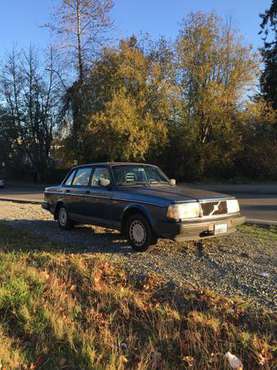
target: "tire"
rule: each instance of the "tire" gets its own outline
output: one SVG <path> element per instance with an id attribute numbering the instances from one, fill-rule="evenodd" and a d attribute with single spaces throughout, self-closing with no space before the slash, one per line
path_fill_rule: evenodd
<path id="1" fill-rule="evenodd" d="M 157 240 L 146 218 L 140 214 L 134 214 L 128 219 L 127 224 L 126 231 L 128 240 L 134 250 L 140 252 L 146 251 L 151 245 L 156 244 Z"/>
<path id="2" fill-rule="evenodd" d="M 72 229 L 73 225 L 73 222 L 70 220 L 67 209 L 63 206 L 60 206 L 57 213 L 57 219 L 59 227 L 64 230 L 68 230 Z"/>

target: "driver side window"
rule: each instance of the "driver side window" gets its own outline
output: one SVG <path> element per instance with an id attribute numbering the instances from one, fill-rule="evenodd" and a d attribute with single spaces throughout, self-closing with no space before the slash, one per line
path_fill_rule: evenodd
<path id="1" fill-rule="evenodd" d="M 92 176 L 91 181 L 91 185 L 92 187 L 96 187 L 100 186 L 100 181 L 101 179 L 105 179 L 111 181 L 109 169 L 105 167 L 97 167 L 99 168 L 95 168 L 95 169 Z"/>

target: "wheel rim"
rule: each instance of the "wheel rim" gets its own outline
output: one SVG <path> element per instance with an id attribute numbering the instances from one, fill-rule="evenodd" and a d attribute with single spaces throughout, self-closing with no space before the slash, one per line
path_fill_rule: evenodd
<path id="1" fill-rule="evenodd" d="M 131 223 L 129 231 L 130 238 L 137 246 L 141 246 L 145 243 L 146 239 L 146 232 L 145 227 L 142 222 L 139 221 L 139 220 L 135 220 Z"/>
<path id="2" fill-rule="evenodd" d="M 67 220 L 67 212 L 65 208 L 60 208 L 59 213 L 59 222 L 61 226 L 66 226 Z"/>

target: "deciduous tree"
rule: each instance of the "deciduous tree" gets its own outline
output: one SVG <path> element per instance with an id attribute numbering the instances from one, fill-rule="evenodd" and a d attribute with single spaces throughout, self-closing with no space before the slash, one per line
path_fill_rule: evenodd
<path id="1" fill-rule="evenodd" d="M 271 7 L 262 15 L 261 32 L 264 36 L 264 46 L 262 50 L 262 54 L 265 66 L 261 78 L 261 89 L 264 96 L 273 106 L 277 110 L 277 0 L 272 0 Z"/>
<path id="2" fill-rule="evenodd" d="M 237 169 L 237 173 L 246 177 L 252 178 L 273 179 L 277 177 L 277 112 L 273 108 L 270 102 L 262 98 L 259 97 L 247 103 L 243 111 L 239 112 L 237 119 L 239 123 L 236 128 L 235 136 L 238 140 L 240 144 L 235 156 L 235 164 Z"/>
<path id="3" fill-rule="evenodd" d="M 5 64 L 2 69 L 0 81 L 0 95 L 9 118 L 9 130 L 16 133 L 13 139 L 13 148 L 21 153 L 21 158 L 25 160 L 32 168 L 39 178 L 43 178 L 50 164 L 50 153 L 54 130 L 59 118 L 60 96 L 60 84 L 58 79 L 53 72 L 53 53 L 50 49 L 50 55 L 47 66 L 42 67 L 37 54 L 32 47 L 27 52 L 23 51 L 18 52 L 13 51 L 7 59 Z"/>
<path id="4" fill-rule="evenodd" d="M 214 166 L 218 168 L 221 161 L 223 169 L 230 159 L 230 151 L 226 150 L 226 146 L 232 146 L 232 128 L 235 123 L 235 113 L 247 91 L 255 81 L 258 72 L 256 56 L 249 47 L 243 45 L 239 36 L 234 32 L 229 24 L 224 24 L 220 18 L 213 14 L 193 13 L 184 20 L 176 45 L 177 63 L 176 83 L 179 87 L 180 94 L 181 110 L 177 116 L 177 132 L 179 144 L 179 150 L 185 153 L 191 153 L 190 161 L 199 172 L 194 175 L 200 175 L 206 172 Z M 184 159 L 181 163 L 187 163 Z"/>
<path id="5" fill-rule="evenodd" d="M 160 66 L 149 57 L 145 56 L 143 52 L 138 46 L 135 37 L 120 43 L 119 49 L 104 48 L 102 56 L 96 62 L 83 86 L 83 95 L 79 98 L 82 114 L 82 133 L 81 137 L 82 149 L 79 154 L 84 159 L 140 160 L 145 158 L 150 151 L 155 150 L 165 141 L 166 133 L 166 123 L 169 113 L 169 103 L 168 96 L 170 88 L 162 76 Z"/>
<path id="6" fill-rule="evenodd" d="M 60 51 L 65 53 L 65 64 L 71 61 L 77 72 L 77 79 L 82 82 L 86 73 L 89 69 L 95 56 L 96 51 L 103 45 L 104 36 L 111 24 L 109 14 L 113 6 L 113 0 L 61 0 L 61 4 L 53 11 L 53 21 L 47 25 L 57 35 L 58 41 L 58 46 Z"/>

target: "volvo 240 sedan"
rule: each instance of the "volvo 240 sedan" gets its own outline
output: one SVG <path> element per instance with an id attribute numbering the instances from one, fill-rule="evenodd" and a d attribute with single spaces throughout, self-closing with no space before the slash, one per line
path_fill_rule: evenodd
<path id="1" fill-rule="evenodd" d="M 157 166 L 137 163 L 98 163 L 82 165 L 73 168 L 60 185 L 46 188 L 44 194 L 45 198 L 42 207 L 52 213 L 62 229 L 69 229 L 78 224 L 91 224 L 119 230 L 126 236 L 135 251 L 144 251 L 151 245 L 155 244 L 159 238 L 166 238 L 176 240 L 199 240 L 228 234 L 236 230 L 236 227 L 244 222 L 244 218 L 240 214 L 239 203 L 234 197 L 216 193 L 193 189 L 183 186 L 176 186 L 175 180 L 170 180 Z"/>

